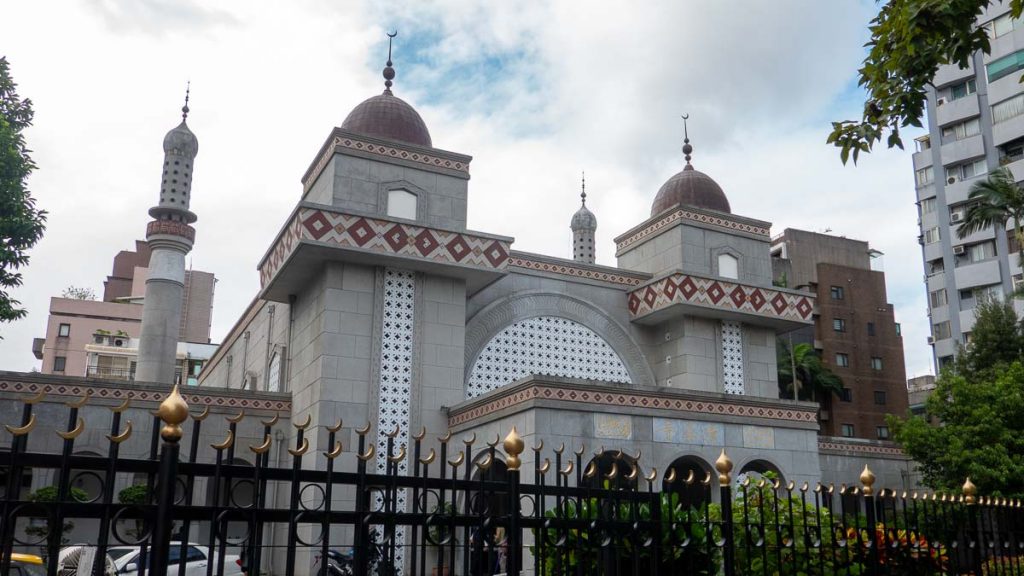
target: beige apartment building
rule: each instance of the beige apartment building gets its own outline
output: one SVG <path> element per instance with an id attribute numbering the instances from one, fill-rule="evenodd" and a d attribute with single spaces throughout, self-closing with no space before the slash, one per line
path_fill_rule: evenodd
<path id="1" fill-rule="evenodd" d="M 123 250 L 114 257 L 111 273 L 104 283 L 103 300 L 83 300 L 55 297 L 51 298 L 45 337 L 33 339 L 33 352 L 42 362 L 40 371 L 45 374 L 58 374 L 120 380 L 134 380 L 139 338 L 141 333 L 143 304 L 150 252 L 146 241 L 136 241 L 135 250 Z M 195 384 L 195 378 L 217 347 L 210 342 L 213 296 L 216 279 L 212 273 L 199 271 L 186 271 L 177 357 L 176 379 L 183 384 Z"/>

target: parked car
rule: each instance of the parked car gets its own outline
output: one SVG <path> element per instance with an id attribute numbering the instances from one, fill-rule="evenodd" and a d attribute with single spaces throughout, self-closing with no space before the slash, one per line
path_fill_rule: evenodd
<path id="1" fill-rule="evenodd" d="M 184 560 L 186 564 L 185 576 L 205 576 L 207 572 L 207 565 L 212 561 L 215 572 L 219 564 L 219 558 L 216 552 L 211 554 L 207 547 L 189 543 L 186 549 L 186 556 Z M 141 557 L 141 548 L 131 546 L 116 546 L 107 549 L 107 553 L 113 561 L 118 576 L 132 576 L 137 575 Z M 169 574 L 174 576 L 178 575 L 178 567 L 181 561 L 181 542 L 171 542 L 168 560 L 169 564 Z M 224 576 L 244 576 L 238 555 L 225 555 L 224 570 Z"/>
<path id="2" fill-rule="evenodd" d="M 12 553 L 9 571 L 3 576 L 45 576 L 46 572 L 42 558 L 39 556 L 27 554 Z"/>

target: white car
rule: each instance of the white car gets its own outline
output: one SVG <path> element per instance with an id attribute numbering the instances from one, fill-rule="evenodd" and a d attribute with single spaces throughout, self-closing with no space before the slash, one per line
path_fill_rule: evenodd
<path id="1" fill-rule="evenodd" d="M 186 548 L 186 556 L 184 560 L 186 564 L 185 576 L 206 576 L 209 561 L 213 563 L 214 574 L 218 573 L 219 559 L 216 553 L 211 554 L 206 546 L 189 543 Z M 108 547 L 107 554 L 113 561 L 118 576 L 124 575 L 133 576 L 138 573 L 141 552 L 140 548 L 131 546 Z M 169 565 L 168 572 L 169 576 L 177 576 L 181 560 L 181 542 L 171 542 L 169 554 Z M 243 576 L 238 555 L 225 555 L 224 570 L 224 576 Z"/>

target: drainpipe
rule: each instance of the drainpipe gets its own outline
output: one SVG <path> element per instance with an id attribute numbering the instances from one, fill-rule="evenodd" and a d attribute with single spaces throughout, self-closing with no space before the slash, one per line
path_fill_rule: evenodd
<path id="1" fill-rule="evenodd" d="M 265 390 L 269 389 L 270 366 L 272 345 L 271 343 L 273 327 L 275 311 L 275 305 L 271 303 L 268 307 L 268 313 L 269 315 L 266 339 L 266 348 L 264 372 L 264 388 Z"/>
<path id="2" fill-rule="evenodd" d="M 277 448 L 277 461 L 276 466 L 281 467 L 283 460 L 282 450 L 286 448 L 285 438 L 283 432 L 279 429 L 275 431 L 275 441 Z M 274 562 L 277 549 L 276 542 L 277 529 L 270 531 L 270 540 L 269 545 L 270 551 L 269 560 L 270 570 L 267 571 L 273 573 Z M 280 486 L 276 486 L 273 492 L 273 508 L 277 510 L 280 488 Z"/>
<path id="3" fill-rule="evenodd" d="M 248 348 L 250 337 L 250 331 L 245 331 L 243 335 L 244 345 L 243 349 L 242 370 L 242 380 L 240 389 L 245 389 L 248 384 L 247 379 L 247 365 Z"/>
<path id="4" fill-rule="evenodd" d="M 231 374 L 233 363 L 233 356 L 229 354 L 226 358 L 227 368 L 227 372 L 225 384 L 225 389 L 230 389 L 231 378 Z"/>
<path id="5" fill-rule="evenodd" d="M 294 314 L 295 304 L 297 300 L 297 296 L 293 294 L 288 296 L 289 310 L 289 319 L 286 344 L 286 377 L 287 391 L 291 391 L 291 376 L 292 344 L 292 330 L 294 322 Z M 282 391 L 284 391 L 284 387 L 282 387 Z"/>

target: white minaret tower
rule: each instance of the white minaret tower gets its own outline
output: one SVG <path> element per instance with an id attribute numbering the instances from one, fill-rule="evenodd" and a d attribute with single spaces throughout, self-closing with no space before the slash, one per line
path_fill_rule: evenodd
<path id="1" fill-rule="evenodd" d="M 185 103 L 182 109 L 182 122 L 165 136 L 163 146 L 165 154 L 160 191 L 159 204 L 149 210 L 149 215 L 155 219 L 148 224 L 146 237 L 151 250 L 144 303 L 136 381 L 174 384 L 177 344 L 179 338 L 185 280 L 185 256 L 193 247 L 195 231 L 190 225 L 198 218 L 189 209 L 190 195 L 194 163 L 198 150 L 198 140 L 186 125 L 189 93 L 187 89 Z"/>
<path id="2" fill-rule="evenodd" d="M 581 180 L 581 196 L 582 206 L 573 216 L 571 222 L 571 228 L 573 232 L 573 261 L 591 264 L 595 263 L 595 235 L 597 224 L 595 215 L 586 207 L 585 173 Z"/>

